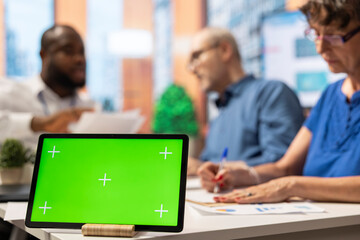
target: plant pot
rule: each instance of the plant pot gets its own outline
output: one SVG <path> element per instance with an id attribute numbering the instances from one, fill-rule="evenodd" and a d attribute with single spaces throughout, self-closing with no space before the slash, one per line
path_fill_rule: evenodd
<path id="1" fill-rule="evenodd" d="M 25 163 L 23 167 L 23 171 L 21 179 L 21 183 L 24 184 L 30 184 L 32 180 L 33 171 L 34 167 L 34 164 L 30 163 Z"/>
<path id="2" fill-rule="evenodd" d="M 12 167 L 10 168 L 0 168 L 0 176 L 1 184 L 7 185 L 8 184 L 19 184 L 21 181 L 22 176 L 23 172 L 23 167 Z"/>

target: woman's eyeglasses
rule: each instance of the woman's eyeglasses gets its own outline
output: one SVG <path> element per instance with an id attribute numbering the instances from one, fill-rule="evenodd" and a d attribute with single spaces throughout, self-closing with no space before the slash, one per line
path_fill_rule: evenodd
<path id="1" fill-rule="evenodd" d="M 358 27 L 346 34 L 342 36 L 340 35 L 321 35 L 319 36 L 314 29 L 310 28 L 309 28 L 305 30 L 305 37 L 310 40 L 315 42 L 316 43 L 320 40 L 326 41 L 329 43 L 333 46 L 340 46 L 342 45 L 353 37 L 353 36 L 359 32 L 360 32 L 360 26 Z"/>

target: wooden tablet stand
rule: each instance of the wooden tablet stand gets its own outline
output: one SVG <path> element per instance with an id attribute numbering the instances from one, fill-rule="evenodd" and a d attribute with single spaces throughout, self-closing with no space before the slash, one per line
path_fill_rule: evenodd
<path id="1" fill-rule="evenodd" d="M 132 237 L 138 232 L 135 232 L 135 225 L 125 225 L 105 224 L 84 224 L 81 229 L 84 236 L 92 236 L 121 237 Z"/>

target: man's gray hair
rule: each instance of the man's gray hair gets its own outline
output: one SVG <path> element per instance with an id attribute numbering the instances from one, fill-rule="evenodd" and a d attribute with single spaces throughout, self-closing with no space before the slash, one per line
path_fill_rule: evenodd
<path id="1" fill-rule="evenodd" d="M 233 50 L 235 56 L 241 63 L 241 57 L 237 42 L 233 34 L 228 30 L 223 28 L 215 27 L 208 27 L 203 30 L 208 33 L 208 37 L 210 44 L 214 44 L 212 45 L 218 44 L 223 41 L 224 41 L 230 44 Z"/>

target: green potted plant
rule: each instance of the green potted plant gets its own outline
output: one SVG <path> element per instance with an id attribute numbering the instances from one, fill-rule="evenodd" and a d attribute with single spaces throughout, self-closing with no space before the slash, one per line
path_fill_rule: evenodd
<path id="1" fill-rule="evenodd" d="M 195 147 L 191 146 L 198 133 L 198 124 L 196 120 L 195 112 L 193 104 L 189 96 L 183 87 L 173 84 L 171 84 L 165 91 L 160 98 L 157 103 L 155 109 L 152 127 L 154 133 L 160 133 L 187 134 L 190 138 L 190 146 L 189 155 L 193 156 L 195 151 Z"/>
<path id="2" fill-rule="evenodd" d="M 0 175 L 2 184 L 15 184 L 20 182 L 23 172 L 23 167 L 25 163 L 29 162 L 33 162 L 35 155 L 28 149 L 26 149 L 20 141 L 15 139 L 6 139 L 1 147 L 0 156 Z"/>

